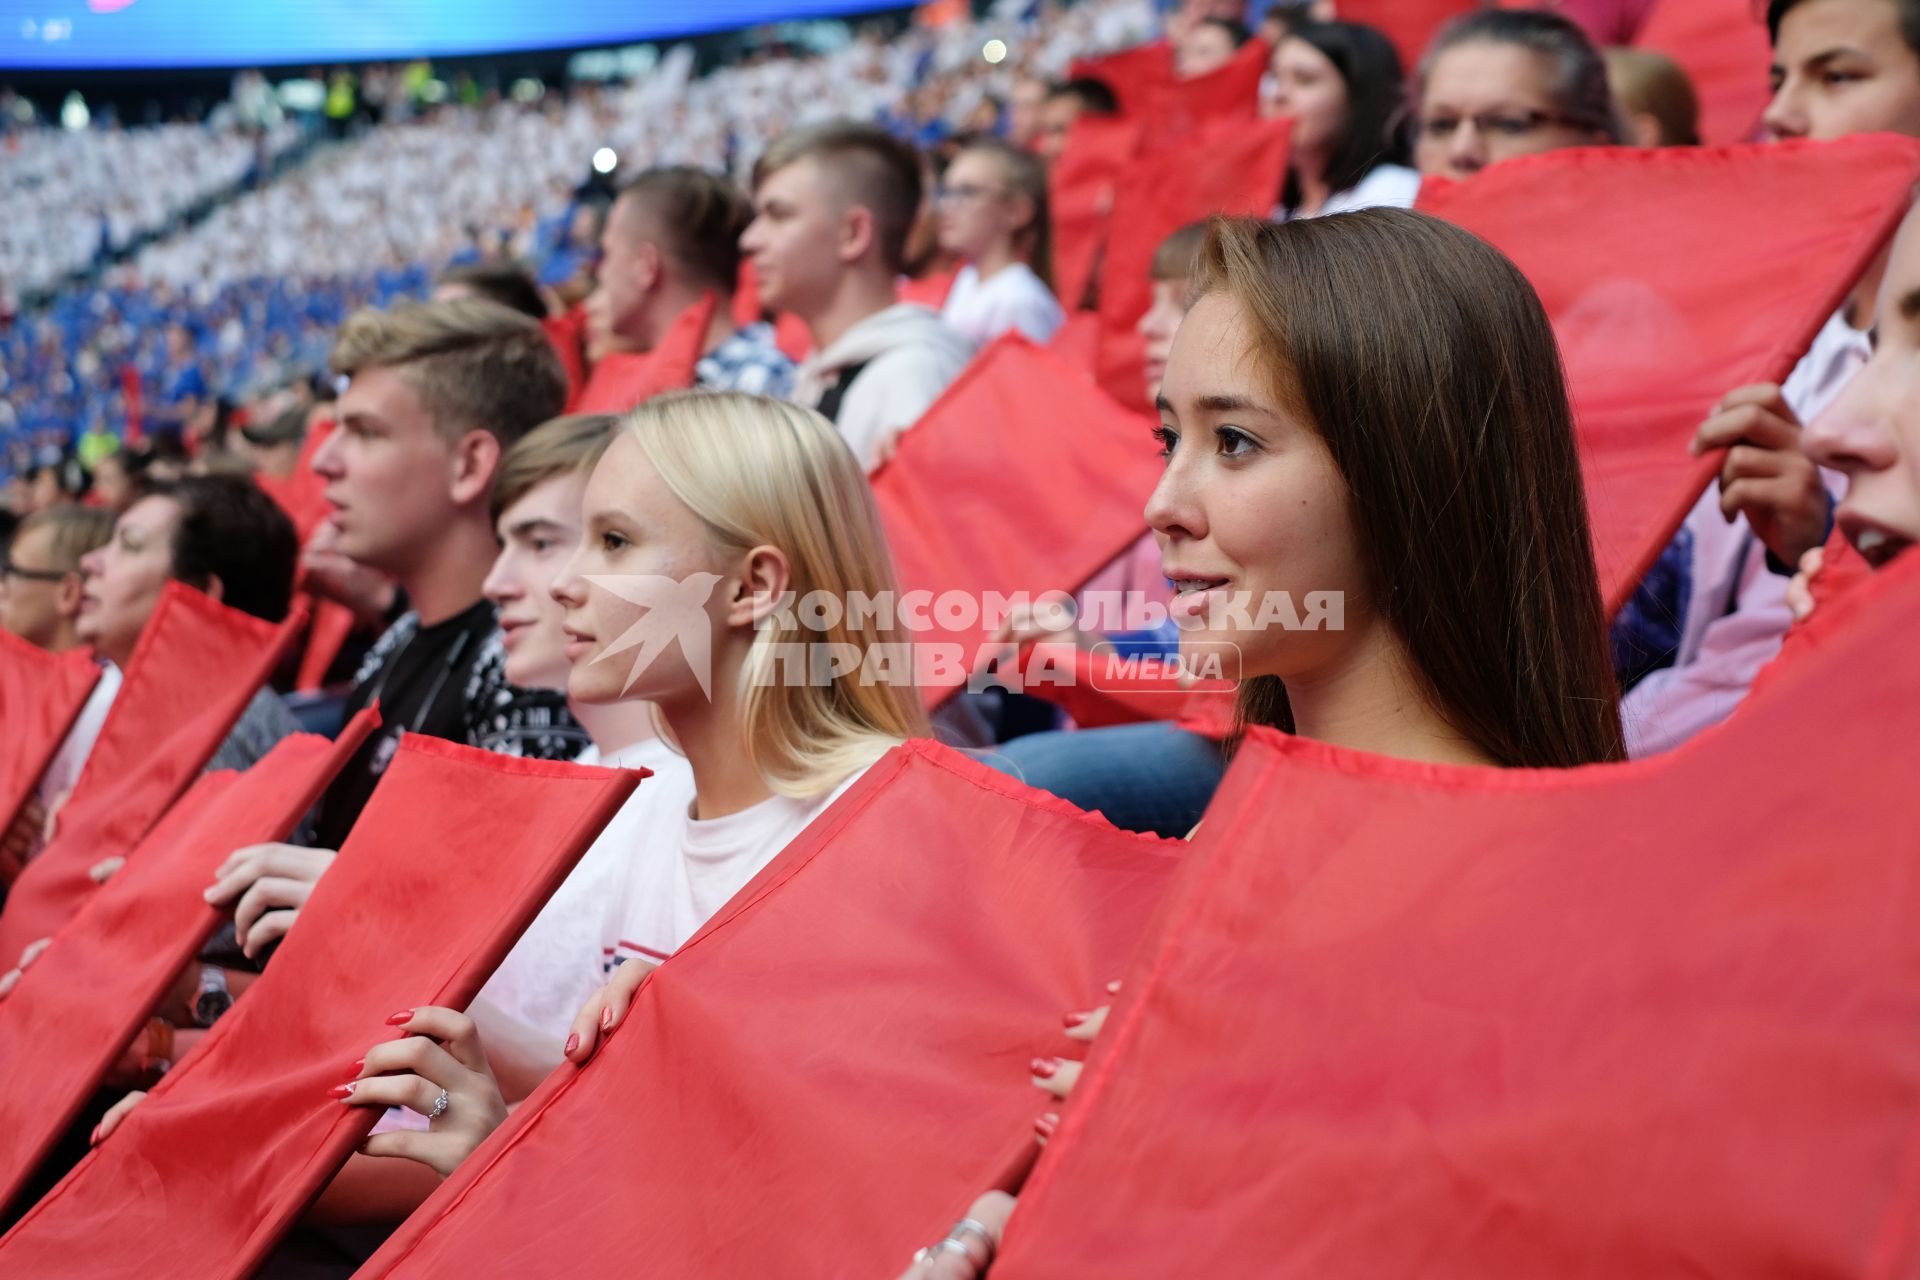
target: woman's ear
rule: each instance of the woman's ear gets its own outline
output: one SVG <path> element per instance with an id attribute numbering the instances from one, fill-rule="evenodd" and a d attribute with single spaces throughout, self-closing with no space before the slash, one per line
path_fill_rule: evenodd
<path id="1" fill-rule="evenodd" d="M 763 545 L 751 549 L 743 557 L 733 596 L 728 605 L 727 622 L 736 627 L 755 626 L 782 607 L 791 579 L 790 565 L 785 553 L 774 547 Z"/>

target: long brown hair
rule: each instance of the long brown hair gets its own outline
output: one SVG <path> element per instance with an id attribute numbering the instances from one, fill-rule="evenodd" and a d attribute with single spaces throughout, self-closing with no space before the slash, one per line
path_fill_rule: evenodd
<path id="1" fill-rule="evenodd" d="M 1219 292 L 1238 302 L 1250 320 L 1279 401 L 1304 409 L 1323 437 L 1348 487 L 1359 546 L 1369 566 L 1374 611 L 1402 641 L 1430 701 L 1454 728 L 1504 766 L 1570 766 L 1623 758 L 1622 732 L 1564 374 L 1551 325 L 1531 285 L 1503 255 L 1468 232 L 1423 214 L 1375 209 L 1278 225 L 1251 219 L 1214 219 L 1196 264 L 1193 297 Z M 1241 721 L 1291 727 L 1285 689 L 1277 677 L 1256 677 L 1241 686 Z"/>

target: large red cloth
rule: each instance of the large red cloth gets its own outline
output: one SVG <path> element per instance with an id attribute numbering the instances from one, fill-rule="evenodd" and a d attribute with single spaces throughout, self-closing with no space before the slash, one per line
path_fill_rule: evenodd
<path id="1" fill-rule="evenodd" d="M 979 355 L 900 441 L 896 456 L 874 475 L 873 489 L 902 590 L 903 614 L 914 599 L 935 606 L 942 592 L 976 603 L 975 614 L 928 607 L 902 622 L 915 624 L 914 641 L 945 647 L 954 664 L 916 673 L 929 698 L 937 701 L 965 683 L 981 645 L 998 624 L 984 617 L 987 593 L 1039 595 L 1075 589 L 1137 540 L 1143 507 L 1163 468 L 1147 422 L 1113 404 L 1083 372 L 1015 333 L 1004 336 Z"/>
<path id="2" fill-rule="evenodd" d="M 1139 149 L 1142 129 L 1139 121 L 1082 114 L 1073 123 L 1064 149 L 1049 173 L 1049 200 L 1054 281 L 1058 297 L 1070 312 L 1079 307 L 1095 274 L 1107 241 L 1117 185 Z"/>
<path id="3" fill-rule="evenodd" d="M 1920 664 L 1897 660 L 1920 625 L 1920 557 L 1873 582 L 1876 601 L 1723 724 L 1658 759 L 1568 772 L 1444 768 L 1371 757 L 1261 730 L 1243 748 L 1204 821 L 1157 945 L 1141 953 L 1054 1141 L 1026 1186 L 994 1278 L 1142 1277 L 1911 1276 L 1920 1261 L 1920 811 L 1909 748 L 1920 711 Z"/>
<path id="4" fill-rule="evenodd" d="M 0 958 L 17 957 L 28 943 L 53 935 L 96 888 L 87 871 L 105 857 L 127 854 L 192 782 L 265 683 L 304 621 L 298 615 L 277 626 L 222 605 L 200 592 L 170 581 L 137 643 L 118 694 L 67 803 L 59 812 L 55 839 L 25 868 L 0 911 Z"/>
<path id="5" fill-rule="evenodd" d="M 284 840 L 379 720 L 371 708 L 358 714 L 335 741 L 304 733 L 283 740 L 246 772 L 221 771 L 203 775 L 131 854 L 126 865 L 71 919 L 0 1005 L 0 1128 L 9 1138 L 0 1148 L 0 1213 L 6 1208 L 106 1075 L 116 1058 L 214 931 L 222 916 L 201 897 L 221 863 L 234 850 L 258 843 Z"/>
<path id="6" fill-rule="evenodd" d="M 1164 39 L 1090 59 L 1077 61 L 1071 65 L 1069 75 L 1074 78 L 1090 77 L 1101 81 L 1113 90 L 1123 115 L 1138 115 L 1147 111 L 1152 96 L 1174 79 L 1172 45 Z"/>
<path id="7" fill-rule="evenodd" d="M 611 353 L 596 363 L 574 406 L 575 413 L 621 413 L 632 409 L 658 393 L 694 386 L 697 362 L 702 355 L 717 303 L 716 295 L 709 291 L 701 301 L 681 312 L 654 349 L 643 354 Z"/>
<path id="8" fill-rule="evenodd" d="M 579 304 L 558 315 L 550 315 L 541 321 L 542 327 L 561 362 L 566 377 L 568 390 L 567 403 L 569 411 L 573 411 L 576 402 L 587 381 L 585 350 L 588 322 L 584 304 Z"/>
<path id="9" fill-rule="evenodd" d="M 1752 139 L 1769 99 L 1767 69 L 1771 60 L 1770 40 L 1762 17 L 1765 7 L 1747 0 L 1658 0 L 1634 43 L 1639 46 L 1664 52 L 1678 62 L 1693 83 L 1700 102 L 1702 140 L 1709 144 L 1736 143 Z"/>
<path id="10" fill-rule="evenodd" d="M 1101 340 L 1099 383 L 1123 405 L 1146 412 L 1143 342 L 1135 329 L 1151 303 L 1151 266 L 1160 244 L 1171 232 L 1213 214 L 1266 216 L 1278 201 L 1286 169 L 1290 120 L 1255 122 L 1222 121 L 1198 130 L 1191 147 L 1145 154 L 1129 165 L 1116 192 L 1100 292 Z"/>
<path id="11" fill-rule="evenodd" d="M 1920 143 L 1879 134 L 1823 143 L 1652 150 L 1605 148 L 1560 151 L 1498 164 L 1460 185 L 1428 179 L 1419 206 L 1482 235 L 1509 256 L 1532 281 L 1555 324 L 1576 412 L 1586 487 L 1603 592 L 1611 612 L 1622 604 L 1685 518 L 1722 460 L 1689 456 L 1687 443 L 1720 397 L 1743 384 L 1784 379 L 1905 213 L 1920 169 Z"/>
<path id="12" fill-rule="evenodd" d="M 1386 34 L 1395 46 L 1404 68 L 1411 69 L 1417 66 L 1439 28 L 1453 18 L 1482 7 L 1476 0 L 1339 0 L 1339 19 L 1372 26 Z"/>
<path id="13" fill-rule="evenodd" d="M 649 979 L 625 1023 L 585 1070 L 565 1066 L 403 1226 L 359 1276 L 511 1276 L 547 1274 L 560 1256 L 573 1274 L 726 1277 L 887 1276 L 1031 1145 L 1033 1117 L 1045 1108 L 1027 1080 L 1030 1059 L 1055 1051 L 1063 1009 L 1088 1007 L 1141 935 L 1186 845 L 1124 832 L 936 744 L 914 741 L 881 760 Z"/>
<path id="14" fill-rule="evenodd" d="M 1245 43 L 1225 66 L 1193 79 L 1160 81 L 1147 87 L 1145 109 L 1137 114 L 1143 126 L 1142 148 L 1151 151 L 1174 151 L 1193 161 L 1196 152 L 1207 145 L 1205 137 L 1230 132 L 1229 125 L 1249 126 L 1259 114 L 1259 90 L 1273 50 L 1258 37 Z M 1277 182 L 1270 194 L 1277 200 L 1279 189 Z"/>
<path id="15" fill-rule="evenodd" d="M 353 1075 L 352 1062 L 391 1030 L 384 1021 L 393 1011 L 426 1004 L 464 1007 L 642 775 L 506 757 L 409 733 L 348 840 L 261 978 L 104 1142 L 0 1240 L 0 1274 L 87 1280 L 138 1274 L 151 1280 L 248 1276 L 379 1117 L 372 1110 L 342 1106 L 328 1091 Z"/>
<path id="16" fill-rule="evenodd" d="M 98 680 L 99 669 L 84 649 L 54 655 L 0 628 L 0 724 L 5 726 L 5 742 L 0 744 L 0 833 L 9 830 L 73 725 Z"/>

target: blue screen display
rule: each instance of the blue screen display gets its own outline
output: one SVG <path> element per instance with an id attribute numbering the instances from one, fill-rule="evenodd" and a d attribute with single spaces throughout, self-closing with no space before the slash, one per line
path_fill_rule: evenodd
<path id="1" fill-rule="evenodd" d="M 427 56 L 456 56 L 669 38 L 800 17 L 840 15 L 900 7 L 902 0 L 0 0 L 0 69 L 209 67 L 371 61 Z"/>

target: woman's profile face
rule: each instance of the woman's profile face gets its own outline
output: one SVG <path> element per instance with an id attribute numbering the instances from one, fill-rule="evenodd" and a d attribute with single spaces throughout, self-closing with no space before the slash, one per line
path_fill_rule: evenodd
<path id="1" fill-rule="evenodd" d="M 110 542 L 82 557 L 83 592 L 76 624 L 77 636 L 115 664 L 125 666 L 149 617 L 153 613 L 173 570 L 172 541 L 182 513 L 174 498 L 156 495 L 141 499 L 119 517 Z"/>
<path id="2" fill-rule="evenodd" d="M 1490 165 L 1525 155 L 1607 141 L 1604 135 L 1570 120 L 1554 98 L 1547 59 L 1532 50 L 1501 42 L 1477 40 L 1450 47 L 1435 60 L 1425 80 L 1416 123 L 1416 163 L 1422 175 L 1465 179 Z"/>
<path id="3" fill-rule="evenodd" d="M 1168 462 L 1145 513 L 1161 547 L 1163 572 L 1175 583 L 1173 614 L 1181 629 L 1182 656 L 1195 661 L 1218 655 L 1229 678 L 1268 675 L 1304 680 L 1351 655 L 1367 619 L 1368 575 L 1355 530 L 1345 481 L 1318 429 L 1301 409 L 1279 402 L 1269 370 L 1258 360 L 1256 333 L 1236 300 L 1212 292 L 1192 306 L 1174 339 L 1159 397 L 1160 435 Z"/>
<path id="4" fill-rule="evenodd" d="M 1324 156 L 1339 143 L 1348 116 L 1348 96 L 1346 85 L 1334 63 L 1314 45 L 1297 37 L 1289 37 L 1281 42 L 1271 58 L 1272 95 L 1268 102 L 1273 115 L 1292 117 L 1291 147 L 1301 155 Z"/>

